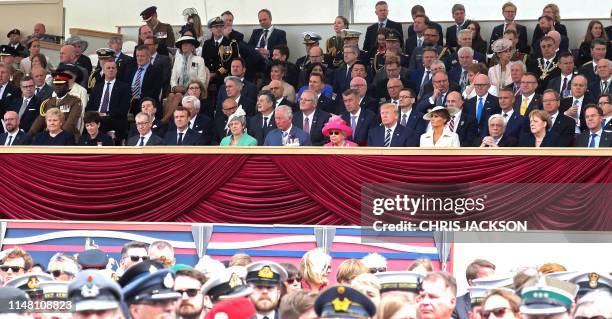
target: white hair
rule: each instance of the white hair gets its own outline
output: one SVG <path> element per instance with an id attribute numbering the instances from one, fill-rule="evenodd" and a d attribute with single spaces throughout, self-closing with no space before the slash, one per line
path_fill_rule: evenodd
<path id="1" fill-rule="evenodd" d="M 457 54 L 460 55 L 465 52 L 466 52 L 471 56 L 473 57 L 474 55 L 474 50 L 470 47 L 462 47 L 458 50 Z M 463 29 L 462 31 L 464 31 Z"/>
<path id="2" fill-rule="evenodd" d="M 502 125 L 505 129 L 506 124 L 502 115 L 498 114 L 494 114 L 490 116 L 488 120 L 488 121 L 489 126 L 493 119 L 501 119 L 502 123 Z"/>
<path id="3" fill-rule="evenodd" d="M 197 113 L 199 113 L 200 109 L 200 101 L 197 97 L 191 96 L 184 96 L 181 102 L 182 105 L 185 105 L 186 102 L 191 102 L 193 105 L 196 112 Z"/>
<path id="4" fill-rule="evenodd" d="M 361 261 L 369 268 L 387 268 L 387 262 L 386 258 L 379 254 L 375 252 L 369 254 L 364 257 L 363 257 Z"/>
<path id="5" fill-rule="evenodd" d="M 219 261 L 214 259 L 207 255 L 204 255 L 193 268 L 201 272 L 208 278 L 213 274 L 221 273 L 225 270 L 225 266 Z"/>

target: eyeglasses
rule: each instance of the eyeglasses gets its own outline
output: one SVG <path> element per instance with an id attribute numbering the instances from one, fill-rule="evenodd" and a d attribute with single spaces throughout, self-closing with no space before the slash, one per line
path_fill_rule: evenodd
<path id="1" fill-rule="evenodd" d="M 193 297 L 197 296 L 200 290 L 198 289 L 185 289 L 183 290 L 174 290 L 177 292 L 181 294 L 182 295 L 186 293 L 188 297 Z"/>
<path id="2" fill-rule="evenodd" d="M 331 267 L 332 269 L 331 265 L 327 264 L 329 265 L 325 265 L 323 269 L 323 273 L 327 273 L 327 272 L 331 271 Z"/>
<path id="3" fill-rule="evenodd" d="M 338 131 L 331 131 L 330 130 L 329 135 L 340 135 L 340 132 Z"/>
<path id="4" fill-rule="evenodd" d="M 406 95 L 399 95 L 399 99 L 408 99 L 413 97 Z"/>
<path id="5" fill-rule="evenodd" d="M 10 266 L 2 265 L 1 267 L 0 265 L 0 270 L 4 272 L 8 272 L 9 269 L 12 270 L 13 273 L 16 273 L 25 268 L 20 266 Z"/>
<path id="6" fill-rule="evenodd" d="M 509 308 L 501 307 L 502 308 L 497 308 L 490 310 L 481 310 L 481 316 L 483 319 L 488 318 L 492 314 L 497 318 L 502 318 L 505 314 L 507 310 L 511 310 Z"/>
<path id="7" fill-rule="evenodd" d="M 137 122 L 136 125 L 139 126 L 144 126 L 150 123 L 151 122 Z"/>
<path id="8" fill-rule="evenodd" d="M 63 274 L 70 275 L 68 276 L 73 276 L 74 274 L 70 272 L 59 270 L 58 270 L 49 271 L 49 273 L 55 278 L 59 277 Z"/>
<path id="9" fill-rule="evenodd" d="M 300 283 L 302 279 L 299 277 L 293 277 L 295 278 L 290 278 L 286 280 L 286 283 L 291 285 L 292 284 L 296 283 Z"/>
<path id="10" fill-rule="evenodd" d="M 558 100 L 556 99 L 545 99 L 547 100 L 542 100 L 543 103 L 550 103 L 555 102 Z"/>
<path id="11" fill-rule="evenodd" d="M 387 268 L 385 267 L 380 267 L 378 268 L 369 268 L 369 272 L 373 274 L 377 273 L 378 272 L 386 272 Z"/>
<path id="12" fill-rule="evenodd" d="M 221 108 L 226 111 L 230 110 L 235 109 L 239 106 L 234 106 L 236 107 L 225 108 Z"/>
<path id="13" fill-rule="evenodd" d="M 521 81 L 520 84 L 537 84 L 537 82 L 535 81 Z"/>
<path id="14" fill-rule="evenodd" d="M 149 260 L 149 257 L 147 256 L 128 256 L 132 262 L 137 262 L 141 260 L 144 261 Z"/>

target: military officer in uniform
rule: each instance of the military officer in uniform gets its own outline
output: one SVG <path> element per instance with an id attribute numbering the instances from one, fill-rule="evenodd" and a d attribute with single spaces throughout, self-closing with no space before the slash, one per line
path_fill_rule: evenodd
<path id="1" fill-rule="evenodd" d="M 157 10 L 157 6 L 152 6 L 139 13 L 142 18 L 152 30 L 155 37 L 159 39 L 158 53 L 164 55 L 169 55 L 168 47 L 174 47 L 175 41 L 175 37 L 174 32 L 170 24 L 163 23 L 158 20 Z"/>
<path id="2" fill-rule="evenodd" d="M 376 311 L 376 307 L 372 301 L 366 296 L 357 290 L 347 286 L 335 286 L 328 289 L 320 294 L 315 301 L 314 307 L 315 311 L 320 318 L 344 318 L 365 319 L 374 317 Z"/>
<path id="3" fill-rule="evenodd" d="M 305 46 L 306 51 L 306 55 L 301 57 L 296 60 L 296 66 L 301 70 L 299 71 L 306 69 L 310 63 L 309 57 L 308 55 L 312 47 L 320 47 L 319 42 L 323 37 L 317 33 L 308 31 L 310 32 L 302 32 L 303 38 L 303 43 Z M 323 53 L 323 63 L 329 67 L 332 67 L 333 61 L 330 55 Z"/>
<path id="4" fill-rule="evenodd" d="M 386 49 L 384 53 L 376 53 L 372 61 L 372 68 L 374 73 L 383 68 L 384 69 L 386 52 L 390 51 L 396 53 L 400 58 L 400 63 L 402 67 L 408 68 L 409 62 L 409 56 L 403 53 L 401 47 L 401 39 L 397 31 L 393 29 L 389 29 L 385 34 Z"/>
<path id="5" fill-rule="evenodd" d="M 355 46 L 359 46 L 359 39 L 361 32 L 356 30 L 348 29 L 343 29 L 342 32 L 344 39 L 344 45 Z M 367 51 L 360 50 L 360 52 L 358 56 L 358 60 L 363 63 L 368 67 L 371 62 Z M 332 65 L 337 66 L 341 65 L 343 61 L 344 55 L 342 50 L 339 50 L 337 54 L 333 57 L 333 61 Z"/>
<path id="6" fill-rule="evenodd" d="M 105 61 L 114 60 L 114 51 L 109 48 L 101 48 L 95 51 L 98 57 L 98 63 L 96 67 L 90 75 L 88 81 L 88 92 L 91 92 L 96 83 L 104 80 L 104 76 L 103 71 Z"/>
<path id="7" fill-rule="evenodd" d="M 264 318 L 275 319 L 279 318 L 279 313 L 277 309 L 280 300 L 281 292 L 281 287 L 288 276 L 286 271 L 279 263 L 264 260 L 252 263 L 246 266 L 247 270 L 246 281 L 253 290 L 253 292 L 249 297 L 255 306 L 258 318 Z"/>
<path id="8" fill-rule="evenodd" d="M 11 29 L 7 34 L 7 38 L 9 38 L 9 42 L 8 45 L 14 48 L 19 54 L 20 58 L 25 58 L 29 56 L 28 50 L 21 42 L 21 33 L 19 29 Z"/>
<path id="9" fill-rule="evenodd" d="M 12 287 L 20 289 L 26 293 L 27 293 L 31 300 L 40 300 L 42 293 L 42 288 L 40 287 L 40 283 L 46 281 L 51 281 L 55 279 L 49 274 L 45 273 L 31 272 L 25 274 L 15 277 L 4 284 L 5 287 Z"/>
<path id="10" fill-rule="evenodd" d="M 68 82 L 73 76 L 64 72 L 55 72 L 52 74 L 54 91 L 57 95 L 57 97 L 52 97 L 42 102 L 40 108 L 40 115 L 33 123 L 28 133 L 28 134 L 32 136 L 46 128 L 45 115 L 48 109 L 55 108 L 59 108 L 64 114 L 65 120 L 61 130 L 74 134 L 77 140 L 80 134 L 77 125 L 80 118 L 81 118 L 82 106 L 81 100 L 77 97 L 68 94 L 69 89 Z"/>
<path id="11" fill-rule="evenodd" d="M 8 66 L 10 71 L 10 80 L 15 86 L 19 87 L 21 79 L 25 74 L 20 70 L 19 66 L 16 62 L 16 59 L 19 55 L 18 51 L 12 47 L 8 45 L 0 45 L 0 62 Z"/>
<path id="12" fill-rule="evenodd" d="M 542 277 L 535 286 L 523 288 L 521 292 L 521 304 L 520 311 L 526 319 L 538 318 L 542 319 L 557 318 L 569 318 L 578 289 L 577 285 L 560 280 L 548 277 Z"/>
<path id="13" fill-rule="evenodd" d="M 74 279 L 68 286 L 68 299 L 71 301 L 74 313 L 72 317 L 77 319 L 88 318 L 93 315 L 101 319 L 109 319 L 122 318 L 121 308 L 121 304 L 123 297 L 120 286 L 105 273 L 99 270 L 85 270 L 78 273 Z"/>
<path id="14" fill-rule="evenodd" d="M 201 288 L 202 293 L 204 294 L 206 299 L 205 302 L 210 302 L 213 306 L 223 300 L 240 298 L 243 297 L 247 297 L 254 291 L 248 286 L 247 286 L 243 278 L 246 276 L 246 269 L 243 267 L 238 268 L 234 267 L 230 267 L 221 271 L 213 273 Z"/>
<path id="15" fill-rule="evenodd" d="M 208 22 L 208 27 L 211 31 L 212 37 L 204 41 L 202 48 L 202 56 L 208 69 L 209 69 L 211 78 L 210 82 L 216 84 L 218 89 L 223 84 L 223 80 L 229 73 L 232 59 L 236 57 L 240 57 L 239 46 L 237 41 L 223 36 L 223 29 L 225 25 L 224 21 L 219 17 L 215 17 Z"/>

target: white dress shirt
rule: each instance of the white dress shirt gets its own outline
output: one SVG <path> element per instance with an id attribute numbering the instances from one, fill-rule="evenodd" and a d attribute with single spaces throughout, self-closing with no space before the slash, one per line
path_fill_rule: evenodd
<path id="1" fill-rule="evenodd" d="M 425 133 L 421 135 L 420 140 L 420 147 L 460 147 L 460 143 L 459 138 L 457 134 L 450 131 L 449 127 L 445 127 L 442 134 L 439 138 L 435 144 L 433 140 L 434 135 L 434 131 L 432 130 Z"/>

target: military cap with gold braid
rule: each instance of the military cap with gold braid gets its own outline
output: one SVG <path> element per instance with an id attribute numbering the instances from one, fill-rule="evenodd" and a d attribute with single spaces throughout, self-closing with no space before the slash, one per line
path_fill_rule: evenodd
<path id="1" fill-rule="evenodd" d="M 18 288 L 26 292 L 31 297 L 40 296 L 42 293 L 42 288 L 40 287 L 40 283 L 46 281 L 51 281 L 54 279 L 51 275 L 44 273 L 29 273 L 22 275 L 18 276 L 5 283 L 5 287 L 13 287 Z"/>
<path id="2" fill-rule="evenodd" d="M 408 271 L 390 271 L 386 272 L 377 272 L 375 275 L 379 280 L 381 287 L 380 292 L 382 293 L 390 291 L 406 291 L 418 294 L 419 292 L 421 282 L 424 277 L 422 274 L 416 272 Z"/>
<path id="3" fill-rule="evenodd" d="M 43 300 L 68 300 L 68 288 L 69 282 L 65 281 L 43 281 L 39 285 L 43 292 Z"/>
<path id="4" fill-rule="evenodd" d="M 579 286 L 578 296 L 581 297 L 590 292 L 598 290 L 603 290 L 612 293 L 612 278 L 606 275 L 595 272 L 587 272 L 583 273 L 577 274 L 572 278 L 568 281 Z"/>
<path id="5" fill-rule="evenodd" d="M 288 275 L 285 269 L 279 264 L 275 262 L 271 261 L 258 261 L 250 264 L 246 266 L 247 270 L 246 283 L 252 283 L 256 285 L 267 285 L 271 286 L 278 285 L 285 281 L 287 279 Z"/>
<path id="6" fill-rule="evenodd" d="M 315 301 L 314 309 L 320 319 L 343 318 L 349 318 L 353 319 L 360 318 L 366 318 L 373 317 L 376 312 L 376 308 L 372 301 L 366 296 L 354 289 L 346 286 L 335 286 L 329 288 L 320 294 Z"/>
<path id="7" fill-rule="evenodd" d="M 232 269 L 224 269 L 223 271 L 214 273 L 201 288 L 202 293 L 209 296 L 213 302 L 220 300 L 232 299 L 247 296 L 251 294 L 253 290 L 245 284 L 240 273 L 234 268 Z"/>
<path id="8" fill-rule="evenodd" d="M 66 72 L 60 71 L 56 72 L 53 72 L 52 75 L 53 80 L 53 84 L 64 84 L 68 83 L 69 80 L 73 78 L 74 77 L 70 74 Z"/>

